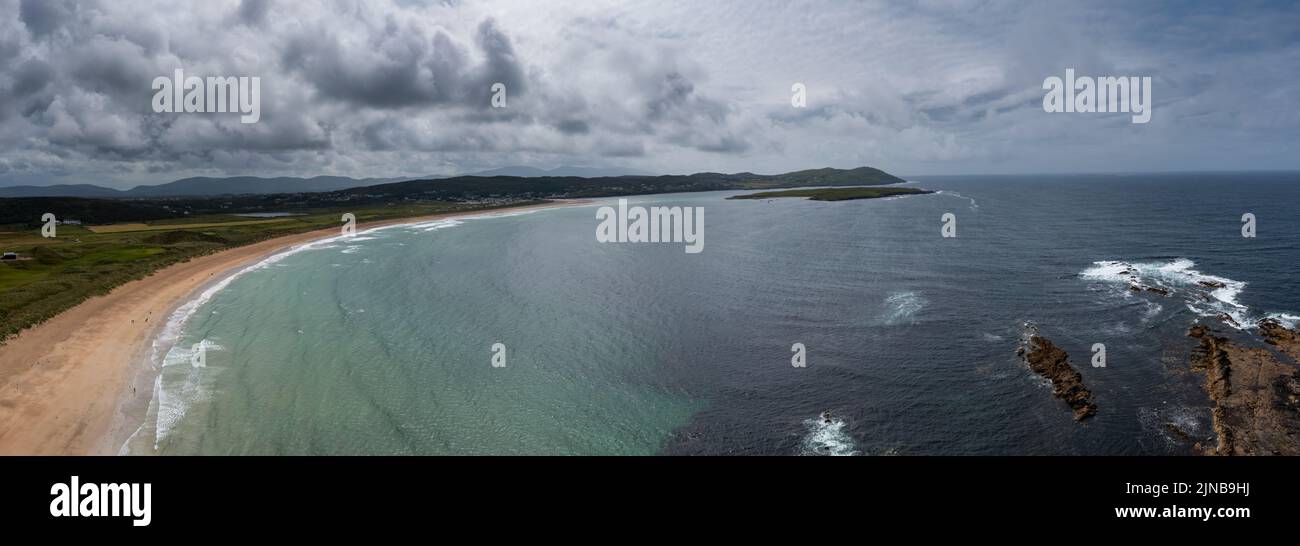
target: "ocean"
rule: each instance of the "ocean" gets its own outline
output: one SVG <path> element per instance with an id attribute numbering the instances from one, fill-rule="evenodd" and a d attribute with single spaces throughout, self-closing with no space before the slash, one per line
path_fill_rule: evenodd
<path id="1" fill-rule="evenodd" d="M 629 205 L 703 207 L 705 248 L 692 255 L 679 243 L 599 243 L 596 208 L 617 201 L 605 198 L 587 205 L 363 230 L 354 238 L 326 240 L 268 259 L 182 305 L 155 346 L 159 374 L 148 416 L 122 452 L 144 454 L 381 454 L 1146 455 L 1191 454 L 1194 442 L 1214 439 L 1202 376 L 1188 371 L 1188 327 L 1199 321 L 1238 331 L 1215 317 L 1226 313 L 1249 338 L 1251 322 L 1271 315 L 1294 327 L 1300 311 L 1295 269 L 1300 262 L 1300 176 L 1295 173 L 916 177 L 909 184 L 939 193 L 860 201 L 726 200 L 741 191 L 632 196 Z M 1031 328 L 1066 350 L 1094 395 L 1099 413 L 1081 423 L 1014 351 Z M 944 213 L 955 215 L 956 238 L 941 237 Z M 792 345 L 806 347 L 806 368 L 791 365 Z M 1256 237 L 1242 237 L 1242 215 L 1256 217 Z M 1106 347 L 1106 367 L 1089 364 L 1096 343 Z M 1169 294 L 1129 290 L 1129 276 Z M 198 344 L 205 347 L 200 368 L 191 357 Z"/>

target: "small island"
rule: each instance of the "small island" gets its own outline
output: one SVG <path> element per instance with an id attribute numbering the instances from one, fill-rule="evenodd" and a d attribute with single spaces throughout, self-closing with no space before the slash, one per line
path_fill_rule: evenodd
<path id="1" fill-rule="evenodd" d="M 804 197 L 817 201 L 838 201 L 862 199 L 870 199 L 904 195 L 927 194 L 935 192 L 928 190 L 913 188 L 887 187 L 837 187 L 833 188 L 814 188 L 773 191 L 734 196 L 728 199 L 762 199 L 788 197 Z"/>

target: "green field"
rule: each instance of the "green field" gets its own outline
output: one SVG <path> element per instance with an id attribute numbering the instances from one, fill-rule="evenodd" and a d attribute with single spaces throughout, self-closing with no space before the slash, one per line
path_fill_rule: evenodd
<path id="1" fill-rule="evenodd" d="M 734 196 L 729 199 L 760 199 L 794 197 L 802 197 L 817 201 L 836 201 L 880 198 L 901 195 L 928 194 L 932 191 L 913 188 L 887 187 L 839 187 L 835 188 L 816 188 L 774 191 Z"/>
<path id="2" fill-rule="evenodd" d="M 22 259 L 0 261 L 0 343 L 23 329 L 44 321 L 94 295 L 106 293 L 116 286 L 146 276 L 164 267 L 199 256 L 280 236 L 340 226 L 343 212 L 353 212 L 359 224 L 380 220 L 533 204 L 541 201 L 530 200 L 504 205 L 487 206 L 442 202 L 428 202 L 303 211 L 308 214 L 272 219 L 251 219 L 230 215 L 206 215 L 154 223 L 137 222 L 92 226 L 58 225 L 56 238 L 42 238 L 39 229 L 24 225 L 0 225 L 0 252 L 17 252 Z"/>
<path id="3" fill-rule="evenodd" d="M 243 220 L 224 222 L 182 223 L 171 222 L 155 224 L 135 223 L 128 223 L 93 226 L 88 226 L 84 228 L 96 234 L 117 233 L 140 231 L 161 231 L 183 229 L 223 228 L 236 226 L 265 224 L 289 221 L 289 219 L 280 218 L 276 219 L 254 220 Z"/>

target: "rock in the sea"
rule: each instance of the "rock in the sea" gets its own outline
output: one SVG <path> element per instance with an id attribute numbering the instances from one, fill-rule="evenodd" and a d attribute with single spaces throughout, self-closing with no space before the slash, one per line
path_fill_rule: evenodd
<path id="1" fill-rule="evenodd" d="M 1217 289 L 1227 287 L 1223 282 L 1202 280 L 1197 283 L 1204 287 Z"/>
<path id="2" fill-rule="evenodd" d="M 1075 421 L 1081 421 L 1096 414 L 1097 408 L 1093 401 L 1091 392 L 1084 386 L 1081 375 L 1069 364 L 1067 352 L 1054 345 L 1050 340 L 1038 335 L 1034 335 L 1029 338 L 1028 349 L 1024 354 L 1025 360 L 1031 370 L 1051 381 L 1054 395 L 1063 400 L 1073 409 Z"/>
<path id="3" fill-rule="evenodd" d="M 1170 290 L 1162 287 L 1149 286 L 1144 289 L 1150 292 L 1156 293 L 1163 296 L 1167 296 L 1170 294 Z"/>
<path id="4" fill-rule="evenodd" d="M 1205 388 L 1214 405 L 1211 412 L 1219 445 L 1203 450 L 1206 454 L 1227 455 L 1300 455 L 1300 383 L 1297 379 L 1297 365 L 1280 359 L 1267 349 L 1238 346 L 1224 336 L 1217 335 L 1205 325 L 1194 325 L 1187 334 L 1200 342 L 1191 355 L 1191 368 L 1206 373 Z M 1296 333 L 1281 326 L 1261 324 L 1261 331 L 1267 340 L 1286 352 L 1286 347 L 1296 348 Z"/>

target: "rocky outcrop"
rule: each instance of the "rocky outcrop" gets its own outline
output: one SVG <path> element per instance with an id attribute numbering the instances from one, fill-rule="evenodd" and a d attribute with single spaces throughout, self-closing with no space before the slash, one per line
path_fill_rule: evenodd
<path id="1" fill-rule="evenodd" d="M 1131 279 L 1129 289 L 1130 291 L 1138 293 L 1145 291 L 1161 295 L 1162 296 L 1168 296 L 1171 294 L 1171 290 L 1158 286 L 1143 285 Z"/>
<path id="2" fill-rule="evenodd" d="M 1191 355 L 1191 369 L 1205 373 L 1205 390 L 1214 404 L 1211 412 L 1218 445 L 1213 447 L 1195 446 L 1204 453 L 1218 455 L 1300 455 L 1300 387 L 1296 364 L 1284 361 L 1265 348 L 1241 347 L 1203 325 L 1194 325 L 1187 334 L 1200 342 Z M 1279 325 L 1266 327 L 1261 323 L 1261 332 L 1269 342 L 1279 346 L 1296 347 L 1296 333 Z"/>
<path id="3" fill-rule="evenodd" d="M 1067 403 L 1074 412 L 1075 421 L 1081 421 L 1096 414 L 1097 408 L 1093 401 L 1091 392 L 1084 386 L 1081 374 L 1070 365 L 1066 351 L 1054 345 L 1050 340 L 1036 334 L 1029 337 L 1027 345 L 1019 351 L 1032 371 L 1051 381 L 1054 395 Z"/>
<path id="4" fill-rule="evenodd" d="M 1300 362 L 1300 333 L 1285 327 L 1275 319 L 1263 319 L 1257 323 L 1260 332 L 1266 343 L 1272 345 L 1296 362 Z"/>

